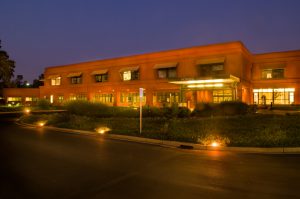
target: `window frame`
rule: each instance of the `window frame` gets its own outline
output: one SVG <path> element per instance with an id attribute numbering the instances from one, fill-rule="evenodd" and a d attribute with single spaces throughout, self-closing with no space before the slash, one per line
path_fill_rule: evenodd
<path id="1" fill-rule="evenodd" d="M 196 65 L 198 66 L 198 76 L 201 77 L 208 77 L 220 75 L 225 74 L 225 64 L 224 62 L 220 62 L 218 63 L 201 64 Z"/>
<path id="2" fill-rule="evenodd" d="M 77 76 L 71 77 L 71 84 L 76 84 L 74 85 L 78 84 L 82 84 L 82 74 L 81 76 Z"/>
<path id="3" fill-rule="evenodd" d="M 168 79 L 177 78 L 177 68 L 175 67 L 170 67 L 168 68 L 158 68 L 157 71 L 157 75 L 158 79 Z M 165 74 L 165 76 L 163 77 L 160 76 L 160 72 L 166 73 Z M 175 76 L 171 76 L 170 73 L 171 75 L 171 71 L 175 71 Z"/>
<path id="4" fill-rule="evenodd" d="M 104 73 L 102 74 L 98 74 L 94 75 L 95 81 L 96 83 L 107 82 L 108 80 L 108 73 Z"/>
<path id="5" fill-rule="evenodd" d="M 285 69 L 283 68 L 264 68 L 266 69 L 262 69 L 261 76 L 261 78 L 265 80 L 272 79 L 283 79 L 284 77 Z"/>
<path id="6" fill-rule="evenodd" d="M 125 81 L 139 80 L 140 78 L 140 74 L 139 70 L 126 70 L 128 71 L 123 71 L 121 74 L 122 80 Z M 129 76 L 130 76 L 127 80 L 127 78 L 125 79 L 124 77 L 125 73 Z"/>
<path id="7" fill-rule="evenodd" d="M 54 77 L 56 78 L 51 78 L 50 81 L 50 85 L 53 86 L 57 86 L 61 85 L 61 77 Z"/>

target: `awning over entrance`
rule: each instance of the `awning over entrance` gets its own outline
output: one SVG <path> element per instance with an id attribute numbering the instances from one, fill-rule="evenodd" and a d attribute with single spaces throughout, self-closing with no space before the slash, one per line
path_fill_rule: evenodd
<path id="1" fill-rule="evenodd" d="M 120 74 L 121 73 L 125 71 L 137 71 L 139 68 L 139 66 L 134 66 L 136 67 L 126 67 L 119 70 Z"/>
<path id="2" fill-rule="evenodd" d="M 99 75 L 106 74 L 108 71 L 108 69 L 104 69 L 100 70 L 94 71 L 90 74 L 93 75 Z"/>
<path id="3" fill-rule="evenodd" d="M 82 75 L 82 72 L 73 72 L 75 73 L 70 73 L 66 76 L 69 77 L 78 77 Z"/>
<path id="4" fill-rule="evenodd" d="M 216 78 L 198 79 L 183 79 L 175 81 L 171 81 L 168 83 L 171 83 L 181 85 L 187 88 L 196 88 L 200 89 L 213 88 L 220 88 L 232 85 L 233 84 L 240 82 L 240 80 L 239 78 L 232 75 L 227 75 L 220 78 Z"/>
<path id="5" fill-rule="evenodd" d="M 178 63 L 176 62 L 172 63 L 167 63 L 155 64 L 153 68 L 156 69 L 172 68 L 173 68 L 177 67 Z"/>

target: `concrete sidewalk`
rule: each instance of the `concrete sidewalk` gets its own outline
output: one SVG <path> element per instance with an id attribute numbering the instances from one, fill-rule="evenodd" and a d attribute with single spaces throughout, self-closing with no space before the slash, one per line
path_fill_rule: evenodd
<path id="1" fill-rule="evenodd" d="M 15 122 L 19 125 L 34 128 L 45 128 L 57 131 L 88 136 L 101 136 L 110 139 L 125 141 L 140 143 L 149 144 L 163 147 L 174 148 L 179 148 L 197 150 L 221 151 L 233 151 L 237 152 L 258 153 L 300 153 L 300 147 L 276 147 L 271 148 L 249 147 L 220 147 L 206 146 L 198 144 L 182 142 L 173 141 L 161 140 L 146 138 L 132 136 L 112 134 L 106 134 L 102 135 L 96 132 L 90 131 L 79 130 L 62 128 L 47 126 L 40 127 L 40 126 L 22 123 L 19 121 Z"/>

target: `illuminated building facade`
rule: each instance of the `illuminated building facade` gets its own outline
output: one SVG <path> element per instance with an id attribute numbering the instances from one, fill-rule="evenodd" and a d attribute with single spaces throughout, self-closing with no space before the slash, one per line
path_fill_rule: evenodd
<path id="1" fill-rule="evenodd" d="M 196 104 L 205 102 L 216 103 L 239 100 L 249 104 L 278 104 L 283 105 L 300 104 L 300 51 L 270 53 L 255 55 L 251 54 L 241 42 L 231 42 L 226 43 L 150 53 L 139 55 L 73 64 L 61 66 L 49 67 L 45 69 L 45 85 L 39 88 L 39 97 L 48 99 L 52 104 L 59 104 L 69 100 L 86 100 L 103 103 L 114 106 L 139 106 L 139 88 L 144 88 L 143 104 L 153 106 L 169 106 L 174 103 L 194 109 Z M 7 99 L 14 96 L 6 95 Z"/>

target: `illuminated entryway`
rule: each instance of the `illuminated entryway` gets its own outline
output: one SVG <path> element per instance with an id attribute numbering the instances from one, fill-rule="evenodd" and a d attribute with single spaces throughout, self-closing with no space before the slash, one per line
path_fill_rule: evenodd
<path id="1" fill-rule="evenodd" d="M 181 80 L 169 82 L 171 83 L 180 85 L 181 93 L 180 101 L 183 103 L 186 103 L 187 107 L 192 108 L 198 103 L 209 102 L 215 103 L 219 103 L 225 101 L 232 101 L 237 100 L 237 87 L 240 79 L 234 76 L 230 75 L 222 75 L 221 77 L 217 78 L 196 79 L 188 80 Z"/>
<path id="2" fill-rule="evenodd" d="M 294 102 L 294 95 L 295 89 L 293 88 L 269 88 L 265 89 L 261 88 L 262 89 L 253 89 L 253 99 L 255 104 L 267 105 L 268 104 L 293 104 Z"/>

